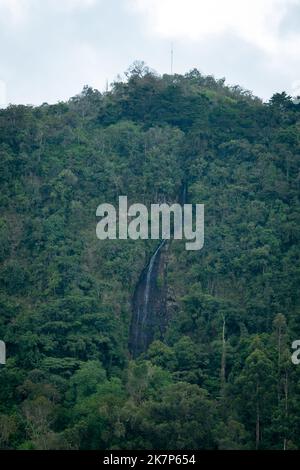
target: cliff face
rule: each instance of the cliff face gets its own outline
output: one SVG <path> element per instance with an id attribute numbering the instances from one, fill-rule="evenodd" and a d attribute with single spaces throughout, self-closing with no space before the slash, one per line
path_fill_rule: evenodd
<path id="1" fill-rule="evenodd" d="M 129 349 L 133 357 L 136 357 L 147 350 L 148 345 L 153 341 L 154 337 L 162 337 L 166 324 L 166 292 L 164 267 L 166 260 L 165 250 L 167 241 L 163 240 L 156 249 L 150 259 L 146 267 L 143 271 L 135 290 L 132 303 L 132 318 L 130 330 L 129 345 Z"/>

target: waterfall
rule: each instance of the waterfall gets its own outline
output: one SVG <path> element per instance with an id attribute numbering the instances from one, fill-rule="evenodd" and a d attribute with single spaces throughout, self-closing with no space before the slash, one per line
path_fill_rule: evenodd
<path id="1" fill-rule="evenodd" d="M 160 250 L 164 245 L 166 241 L 167 240 L 162 240 L 162 241 L 152 256 L 149 263 L 147 271 L 146 280 L 146 285 L 144 299 L 143 314 L 142 323 L 141 321 L 143 327 L 144 324 L 148 314 L 149 293 L 150 291 L 151 279 L 154 263 L 157 256 L 160 251 Z"/>
<path id="2" fill-rule="evenodd" d="M 156 336 L 157 330 L 163 336 L 168 320 L 166 306 L 167 302 L 166 297 L 166 287 L 160 288 L 156 281 L 158 277 L 161 265 L 160 260 L 161 250 L 168 240 L 163 239 L 152 255 L 146 267 L 142 273 L 135 289 L 132 305 L 132 315 L 129 339 L 129 349 L 133 357 L 137 357 L 140 354 L 146 351 L 149 345 Z M 188 189 L 186 181 L 182 181 L 180 192 L 178 196 L 179 203 L 183 205 L 187 202 L 188 196 Z"/>
<path id="3" fill-rule="evenodd" d="M 150 259 L 148 264 L 142 275 L 134 296 L 133 307 L 133 315 L 131 327 L 130 342 L 129 346 L 132 354 L 135 357 L 142 352 L 144 352 L 152 338 L 154 320 L 153 315 L 152 293 L 156 286 L 155 283 L 158 272 L 160 251 L 165 244 L 167 240 L 162 240 Z"/>

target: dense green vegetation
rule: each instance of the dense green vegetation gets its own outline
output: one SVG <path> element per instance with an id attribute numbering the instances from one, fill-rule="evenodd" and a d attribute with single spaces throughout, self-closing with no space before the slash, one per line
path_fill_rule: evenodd
<path id="1" fill-rule="evenodd" d="M 111 90 L 103 94 L 88 87 L 67 102 L 36 107 L 12 106 L 0 111 L 0 168 L 1 190 L 0 247 L 0 336 L 7 344 L 7 364 L 0 369 L 0 444 L 2 448 L 33 449 L 213 449 L 300 449 L 300 368 L 291 363 L 291 341 L 300 339 L 299 302 L 299 202 L 300 108 L 285 93 L 277 94 L 266 104 L 238 87 L 228 87 L 223 80 L 202 76 L 196 69 L 185 75 L 159 76 L 137 63 L 128 73 L 126 81 L 114 83 Z M 187 252 L 183 242 L 175 241 L 169 245 L 167 266 L 168 310 L 169 324 L 163 337 L 157 337 L 144 355 L 133 361 L 127 351 L 132 295 L 140 274 L 156 245 L 154 241 L 99 241 L 95 234 L 97 206 L 102 202 L 116 203 L 120 194 L 128 195 L 129 203 L 176 202 L 183 181 L 187 182 L 189 202 L 205 204 L 205 245 L 201 251 Z"/>

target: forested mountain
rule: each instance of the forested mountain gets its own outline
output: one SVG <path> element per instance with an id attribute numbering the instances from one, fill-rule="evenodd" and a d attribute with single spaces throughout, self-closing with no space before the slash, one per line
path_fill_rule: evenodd
<path id="1" fill-rule="evenodd" d="M 300 449 L 300 367 L 291 362 L 291 342 L 300 338 L 299 280 L 299 204 L 300 106 L 284 93 L 277 93 L 267 104 L 238 87 L 227 87 L 224 81 L 192 71 L 184 75 L 157 75 L 140 64 L 134 64 L 124 81 L 115 82 L 110 91 L 103 93 L 88 87 L 67 102 L 37 106 L 12 106 L 0 111 L 0 168 L 1 190 L 0 247 L 0 339 L 6 342 L 8 362 L 0 367 L 0 444 L 3 449 Z M 156 240 L 98 240 L 95 235 L 97 206 L 104 201 L 117 205 L 119 195 L 127 195 L 130 203 L 176 202 L 185 184 L 188 203 L 205 203 L 205 244 L 201 251 L 186 251 L 183 241 L 171 241 L 165 251 L 156 282 L 162 286 L 166 297 L 165 328 L 157 330 L 154 340 L 145 352 L 133 359 L 128 348 L 133 296 L 141 274 L 158 245 Z"/>

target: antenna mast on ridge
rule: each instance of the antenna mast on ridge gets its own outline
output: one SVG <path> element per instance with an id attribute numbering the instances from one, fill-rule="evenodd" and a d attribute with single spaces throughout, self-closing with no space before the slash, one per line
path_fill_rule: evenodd
<path id="1" fill-rule="evenodd" d="M 173 41 L 171 44 L 171 75 L 173 75 Z"/>

